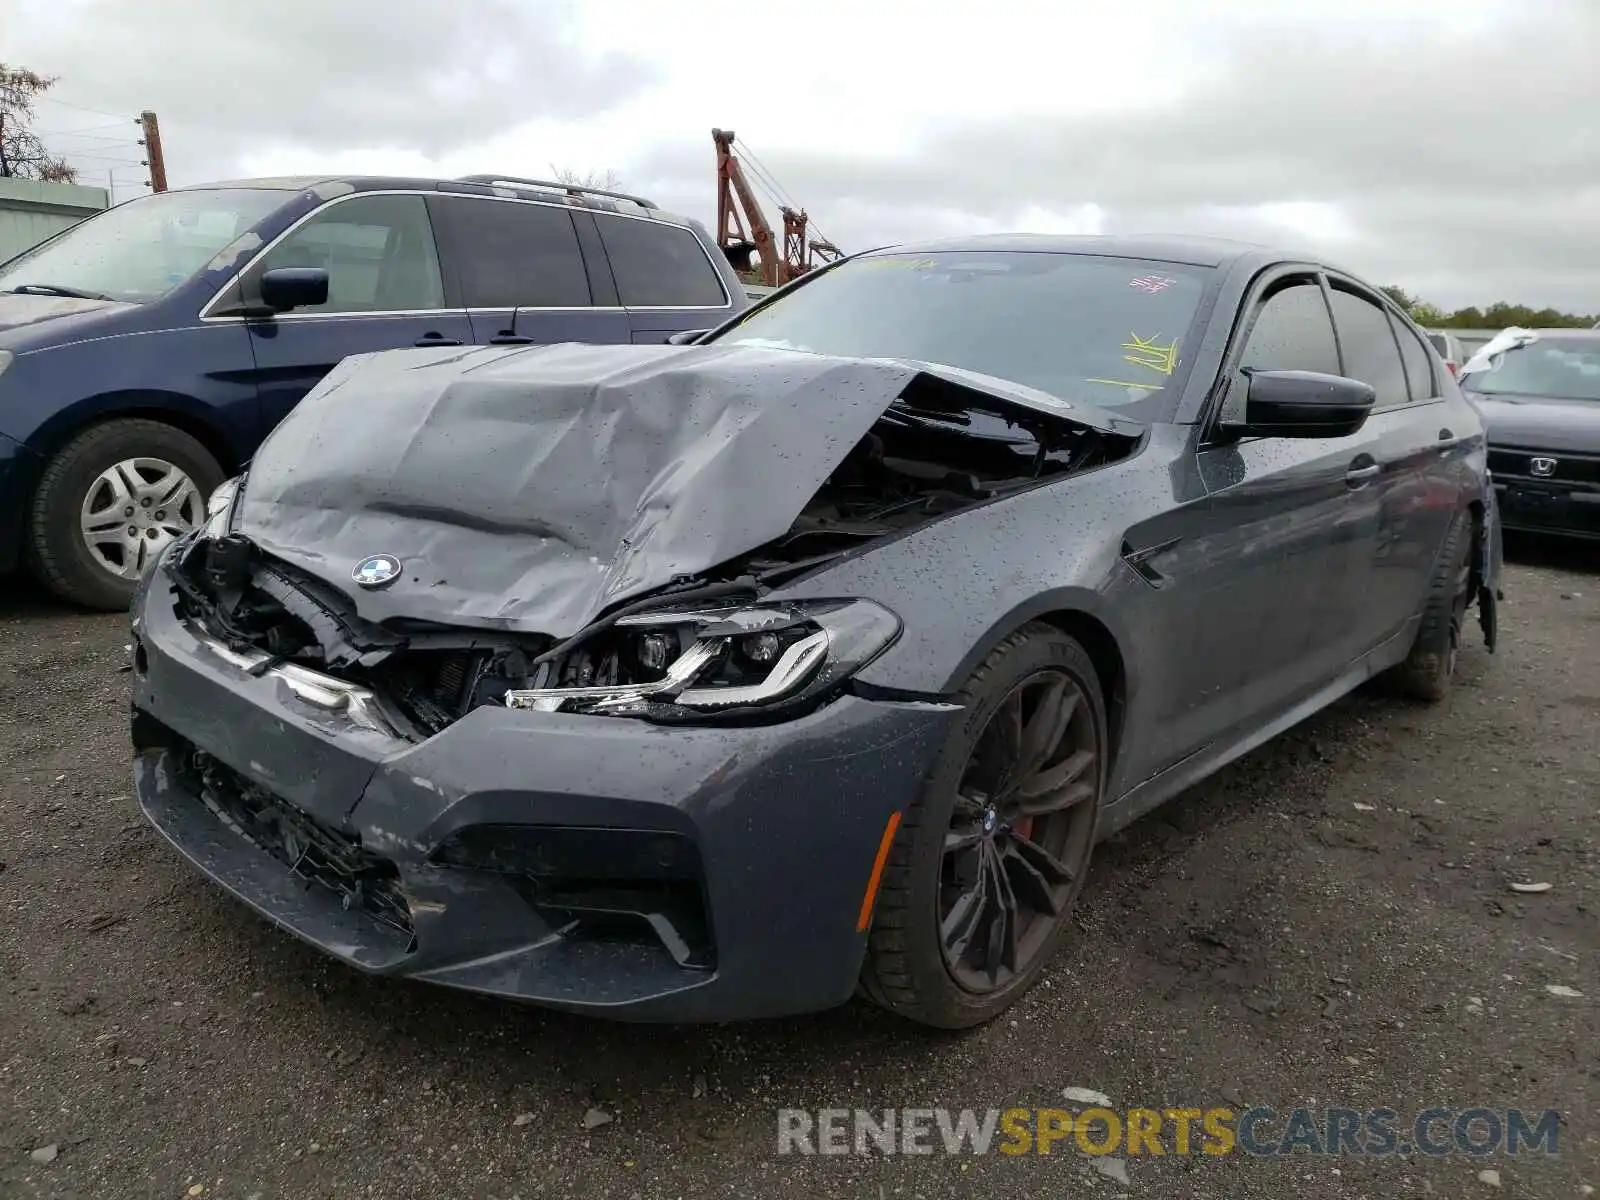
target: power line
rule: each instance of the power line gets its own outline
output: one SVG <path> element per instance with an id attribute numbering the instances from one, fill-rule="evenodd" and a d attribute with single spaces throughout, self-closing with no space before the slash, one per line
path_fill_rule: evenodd
<path id="1" fill-rule="evenodd" d="M 79 159 L 112 163 L 131 167 L 144 166 L 143 160 L 118 157 L 79 152 L 69 152 L 64 156 L 75 160 Z"/>
<path id="2" fill-rule="evenodd" d="M 43 141 L 54 142 L 60 139 L 67 139 L 93 146 L 112 145 L 119 145 L 131 147 L 139 145 L 140 140 L 137 135 L 130 136 L 124 133 L 119 135 L 74 133 L 67 131 L 54 131 L 30 126 L 30 132 Z"/>
<path id="3" fill-rule="evenodd" d="M 66 108 L 112 119 L 120 122 L 128 119 L 126 116 L 98 108 L 78 104 L 49 96 L 40 95 L 33 98 L 37 102 L 59 105 Z"/>
<path id="4" fill-rule="evenodd" d="M 34 132 L 41 137 L 57 137 L 70 136 L 91 138 L 95 140 L 111 140 L 122 141 L 129 140 L 125 136 L 113 138 L 105 135 L 104 131 L 124 128 L 125 122 L 120 121 L 114 124 L 103 124 L 82 129 L 43 131 L 35 129 Z"/>

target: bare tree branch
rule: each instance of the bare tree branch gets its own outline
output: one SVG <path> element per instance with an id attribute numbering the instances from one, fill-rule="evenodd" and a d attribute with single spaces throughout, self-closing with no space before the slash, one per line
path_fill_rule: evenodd
<path id="1" fill-rule="evenodd" d="M 50 154 L 40 138 L 30 130 L 34 100 L 57 82 L 56 77 L 46 77 L 24 68 L 12 68 L 0 62 L 0 177 L 15 177 L 50 182 L 75 182 L 77 172 L 61 158 Z"/>
<path id="2" fill-rule="evenodd" d="M 558 167 L 552 163 L 551 167 L 553 178 L 557 181 L 571 186 L 609 191 L 617 191 L 622 187 L 622 181 L 615 171 L 608 169 L 601 171 L 581 171 L 571 168 Z"/>

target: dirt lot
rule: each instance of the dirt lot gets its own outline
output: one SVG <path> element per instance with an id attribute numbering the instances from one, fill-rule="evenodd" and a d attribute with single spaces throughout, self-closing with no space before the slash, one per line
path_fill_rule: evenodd
<path id="1" fill-rule="evenodd" d="M 995 1026 L 961 1037 L 928 1037 L 862 1006 L 776 1025 L 691 1029 L 616 1027 L 363 978 L 274 931 L 195 877 L 142 821 L 128 795 L 123 619 L 73 614 L 0 581 L 0 759 L 0 1197 L 302 1197 L 729 1197 L 1160 1196 L 1579 1197 L 1600 1185 L 1600 551 L 1511 546 L 1502 652 L 1470 651 L 1452 699 L 1431 709 L 1358 693 L 1127 832 L 1103 851 L 1078 918 L 1082 931 L 1035 994 Z M 1085 1156 L 801 1158 L 776 1155 L 777 1107 L 1051 1105 L 1067 1086 L 1095 1088 L 1119 1106 L 1389 1106 L 1408 1116 L 1430 1105 L 1562 1110 L 1557 1158 L 1129 1158 L 1127 1186 L 1091 1169 Z M 1545 894 L 1514 893 L 1512 881 L 1549 881 Z M 586 1130 L 591 1108 L 614 1119 Z"/>

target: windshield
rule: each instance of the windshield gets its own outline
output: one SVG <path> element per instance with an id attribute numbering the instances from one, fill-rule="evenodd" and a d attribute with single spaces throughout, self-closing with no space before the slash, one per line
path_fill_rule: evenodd
<path id="1" fill-rule="evenodd" d="M 1020 383 L 1065 399 L 1102 407 L 1134 405 L 1160 396 L 1185 365 L 1188 339 L 1210 270 L 1172 263 L 1045 252 L 985 251 L 877 254 L 846 261 L 751 315 L 717 339 L 723 343 L 770 346 L 847 357 L 905 358 L 951 366 Z"/>
<path id="2" fill-rule="evenodd" d="M 144 302 L 155 300 L 194 275 L 228 245 L 285 202 L 291 195 L 280 190 L 219 189 L 160 193 L 129 201 L 85 221 L 0 267 L 0 292 L 32 287 L 70 289 L 70 293 L 123 301 Z"/>
<path id="3" fill-rule="evenodd" d="M 1487 395 L 1511 394 L 1555 398 L 1600 401 L 1600 337 L 1544 340 L 1506 352 L 1493 368 L 1467 377 L 1466 384 L 1471 390 Z"/>

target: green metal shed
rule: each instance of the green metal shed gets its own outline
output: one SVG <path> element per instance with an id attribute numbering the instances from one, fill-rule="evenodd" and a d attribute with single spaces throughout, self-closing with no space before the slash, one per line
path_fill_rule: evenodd
<path id="1" fill-rule="evenodd" d="M 70 184 L 46 183 L 9 177 L 0 177 L 0 263 L 5 261 L 62 230 L 110 206 L 109 189 Z"/>

